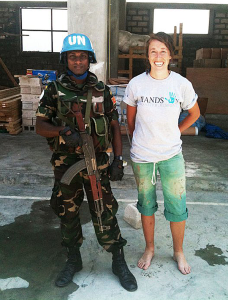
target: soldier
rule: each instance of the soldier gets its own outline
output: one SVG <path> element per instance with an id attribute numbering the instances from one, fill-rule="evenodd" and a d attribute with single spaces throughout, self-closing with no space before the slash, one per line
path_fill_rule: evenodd
<path id="1" fill-rule="evenodd" d="M 128 268 L 124 258 L 123 247 L 127 242 L 121 235 L 116 216 L 118 204 L 112 193 L 109 180 L 121 180 L 123 176 L 122 145 L 115 100 L 109 89 L 103 82 L 99 82 L 95 74 L 89 71 L 89 63 L 96 63 L 95 52 L 88 37 L 82 34 L 69 34 L 64 40 L 62 49 L 60 53 L 60 62 L 66 65 L 66 71 L 58 76 L 57 80 L 50 83 L 41 95 L 37 112 L 36 133 L 47 138 L 49 146 L 53 152 L 51 161 L 54 172 L 55 180 L 50 203 L 55 213 L 59 216 L 61 225 L 62 245 L 66 247 L 68 258 L 64 267 L 57 277 L 55 284 L 59 287 L 66 286 L 72 281 L 74 274 L 82 269 L 82 262 L 80 250 L 83 240 L 82 229 L 78 212 L 84 197 L 83 186 L 86 193 L 92 220 L 99 244 L 108 252 L 112 252 L 112 271 L 119 279 L 122 286 L 129 291 L 136 291 L 137 283 L 135 278 Z M 97 166 L 99 173 L 104 207 L 104 211 L 101 216 L 102 226 L 106 229 L 102 232 L 97 221 L 97 215 L 94 203 L 93 195 L 87 169 L 83 170 L 76 174 L 69 185 L 62 183 L 61 179 L 64 173 L 73 165 L 84 158 L 82 137 L 80 133 L 78 115 L 82 116 L 81 120 L 88 121 L 87 131 L 93 140 Z M 109 157 L 106 152 L 111 141 L 115 158 L 109 167 Z M 90 101 L 91 106 L 87 105 Z"/>

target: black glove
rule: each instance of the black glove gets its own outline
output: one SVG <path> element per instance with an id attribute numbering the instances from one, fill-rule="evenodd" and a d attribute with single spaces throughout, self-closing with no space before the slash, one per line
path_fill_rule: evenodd
<path id="1" fill-rule="evenodd" d="M 121 181 L 123 176 L 124 176 L 124 172 L 123 171 L 124 169 L 123 164 L 123 160 L 113 158 L 115 159 L 113 161 L 109 168 L 109 177 L 111 181 Z"/>
<path id="2" fill-rule="evenodd" d="M 72 129 L 68 126 L 61 130 L 60 130 L 59 134 L 60 134 L 65 142 L 65 144 L 69 147 L 73 147 L 77 148 L 78 147 L 82 147 L 82 139 L 79 133 L 73 129 Z M 71 131 L 71 133 L 70 135 L 66 135 L 66 131 L 67 132 L 70 131 Z"/>

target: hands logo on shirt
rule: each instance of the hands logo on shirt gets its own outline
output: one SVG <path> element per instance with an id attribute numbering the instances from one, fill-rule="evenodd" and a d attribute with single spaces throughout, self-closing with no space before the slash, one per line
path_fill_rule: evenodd
<path id="1" fill-rule="evenodd" d="M 175 100 L 177 103 L 178 99 L 177 101 L 175 93 L 171 92 L 169 92 L 170 99 L 165 98 L 165 101 L 166 99 L 169 103 L 173 104 L 171 103 L 175 103 Z"/>

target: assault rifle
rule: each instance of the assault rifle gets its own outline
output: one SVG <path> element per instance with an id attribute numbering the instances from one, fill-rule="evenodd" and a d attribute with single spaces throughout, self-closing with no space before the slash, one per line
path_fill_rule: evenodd
<path id="1" fill-rule="evenodd" d="M 71 166 L 64 174 L 61 179 L 61 183 L 68 185 L 70 184 L 75 175 L 84 169 L 87 169 L 88 176 L 90 181 L 93 198 L 95 207 L 95 211 L 97 215 L 98 225 L 101 232 L 110 228 L 111 227 L 102 225 L 102 221 L 101 217 L 104 210 L 103 200 L 100 179 L 100 175 L 98 170 L 97 165 L 93 141 L 92 137 L 87 133 L 86 128 L 88 125 L 89 113 L 90 113 L 92 97 L 91 95 L 87 97 L 87 103 L 85 117 L 85 123 L 82 115 L 79 105 L 77 111 L 71 111 L 76 118 L 80 135 L 82 139 L 82 147 L 84 155 L 84 159 L 82 159 L 78 162 Z"/>

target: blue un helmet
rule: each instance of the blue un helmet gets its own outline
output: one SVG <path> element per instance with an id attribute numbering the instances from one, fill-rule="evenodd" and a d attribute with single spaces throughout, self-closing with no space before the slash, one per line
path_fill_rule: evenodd
<path id="1" fill-rule="evenodd" d="M 88 51 L 89 57 L 89 62 L 92 63 L 97 63 L 96 58 L 95 52 L 92 46 L 92 44 L 90 40 L 86 35 L 77 33 L 73 33 L 65 37 L 65 38 L 63 42 L 62 50 L 60 52 L 60 63 L 66 64 L 66 52 L 69 51 L 74 51 L 79 50 L 84 51 Z"/>

